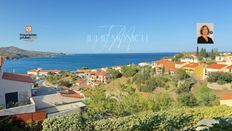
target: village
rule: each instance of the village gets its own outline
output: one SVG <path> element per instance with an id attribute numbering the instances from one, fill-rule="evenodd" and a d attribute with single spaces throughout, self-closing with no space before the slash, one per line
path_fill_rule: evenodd
<path id="1" fill-rule="evenodd" d="M 122 72 L 122 68 L 126 67 L 121 65 L 96 69 L 82 68 L 72 72 L 76 77 L 71 84 L 63 82 L 61 85 L 57 84 L 48 85 L 46 82 L 46 77 L 64 74 L 64 72 L 60 70 L 47 70 L 40 68 L 28 71 L 27 74 L 16 74 L 3 72 L 4 62 L 4 58 L 0 56 L 0 116 L 9 116 L 16 115 L 21 118 L 27 120 L 29 119 L 41 121 L 48 117 L 59 116 L 78 110 L 81 112 L 85 110 L 86 106 L 84 103 L 86 96 L 82 92 L 82 90 L 96 87 L 110 83 L 114 79 L 111 73 L 112 70 L 119 72 Z M 125 66 L 147 67 L 154 69 L 156 75 L 166 74 L 173 75 L 179 70 L 184 70 L 196 80 L 199 81 L 207 81 L 208 75 L 213 72 L 221 72 L 232 73 L 232 53 L 221 53 L 215 57 L 215 62 L 209 63 L 200 61 L 196 53 L 187 53 L 187 57 L 182 57 L 177 61 L 173 61 L 174 56 L 171 58 L 166 58 L 150 62 L 143 62 L 136 64 L 131 64 Z M 220 96 L 220 104 L 223 105 L 232 106 L 231 102 L 232 100 L 232 92 L 230 95 L 227 91 Z M 210 88 L 231 90 L 232 85 L 227 83 L 220 84 L 207 82 Z"/>

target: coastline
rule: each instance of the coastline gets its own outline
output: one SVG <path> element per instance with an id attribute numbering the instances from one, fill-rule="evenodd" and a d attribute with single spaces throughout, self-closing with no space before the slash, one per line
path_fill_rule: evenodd
<path id="1" fill-rule="evenodd" d="M 101 68 L 115 66 L 120 65 L 137 64 L 141 62 L 149 62 L 160 59 L 166 56 L 172 56 L 176 54 L 176 53 L 169 52 L 167 53 L 131 53 L 109 54 L 70 54 L 62 55 L 51 57 L 33 57 L 25 58 L 14 60 L 8 60 L 5 62 L 6 66 L 5 71 L 8 72 L 12 72 L 24 74 L 29 70 L 34 69 L 40 68 L 52 70 L 53 69 L 65 70 L 74 71 L 83 67 L 87 67 L 91 69 Z"/>

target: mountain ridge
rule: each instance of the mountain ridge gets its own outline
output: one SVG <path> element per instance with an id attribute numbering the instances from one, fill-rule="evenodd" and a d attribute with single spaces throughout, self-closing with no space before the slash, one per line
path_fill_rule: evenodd
<path id="1" fill-rule="evenodd" d="M 0 56 L 2 56 L 6 58 L 7 59 L 19 59 L 23 58 L 36 57 L 50 57 L 60 55 L 66 55 L 63 53 L 48 52 L 36 51 L 31 51 L 23 49 L 13 46 L 8 46 L 10 47 L 0 47 Z"/>

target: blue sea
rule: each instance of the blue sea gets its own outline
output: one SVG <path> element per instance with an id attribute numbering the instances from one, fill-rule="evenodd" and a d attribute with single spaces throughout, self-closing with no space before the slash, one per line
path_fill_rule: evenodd
<path id="1" fill-rule="evenodd" d="M 92 69 L 95 68 L 109 67 L 119 65 L 136 64 L 142 62 L 149 62 L 163 58 L 165 56 L 172 56 L 176 54 L 177 53 L 129 53 L 127 54 L 84 54 L 68 55 L 51 57 L 35 58 L 26 58 L 15 60 L 6 60 L 4 64 L 4 71 L 6 72 L 25 73 L 29 70 L 40 68 L 46 69 L 51 70 L 49 69 L 67 70 L 74 71 L 83 67 L 87 67 Z"/>

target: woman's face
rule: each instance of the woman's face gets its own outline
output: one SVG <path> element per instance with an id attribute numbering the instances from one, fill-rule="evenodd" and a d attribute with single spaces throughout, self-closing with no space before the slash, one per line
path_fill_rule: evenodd
<path id="1" fill-rule="evenodd" d="M 209 34 L 208 29 L 207 27 L 203 27 L 202 34 L 204 35 L 208 35 Z"/>

